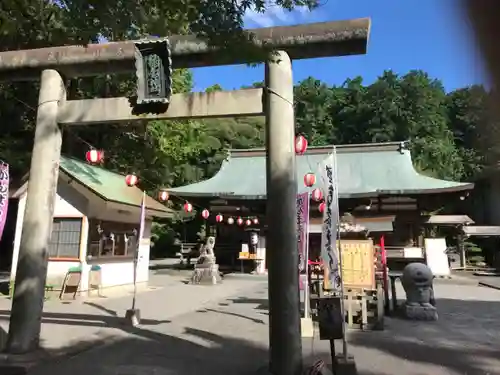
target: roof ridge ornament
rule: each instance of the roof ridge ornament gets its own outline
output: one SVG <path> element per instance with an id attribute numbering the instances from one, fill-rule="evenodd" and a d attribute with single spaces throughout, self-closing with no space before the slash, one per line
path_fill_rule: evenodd
<path id="1" fill-rule="evenodd" d="M 407 140 L 405 141 L 401 141 L 399 145 L 398 152 L 402 153 L 403 155 L 405 150 L 409 150 L 410 142 L 411 141 Z"/>

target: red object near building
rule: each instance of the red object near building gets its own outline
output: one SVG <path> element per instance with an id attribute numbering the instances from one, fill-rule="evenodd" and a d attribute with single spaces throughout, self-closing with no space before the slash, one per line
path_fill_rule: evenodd
<path id="1" fill-rule="evenodd" d="M 215 219 L 217 220 L 215 221 L 219 223 L 223 221 L 223 216 L 221 214 L 217 214 Z"/>
<path id="2" fill-rule="evenodd" d="M 210 215 L 209 210 L 205 209 L 204 209 L 201 214 L 201 215 L 204 219 L 208 219 L 208 218 Z M 188 210 L 187 212 L 189 212 Z"/>
<path id="3" fill-rule="evenodd" d="M 243 223 L 244 222 L 242 218 L 240 216 L 237 220 L 237 224 L 241 226 Z"/>
<path id="4" fill-rule="evenodd" d="M 86 152 L 86 159 L 88 163 L 93 164 L 97 164 L 101 163 L 104 157 L 104 152 L 105 151 L 92 149 Z"/>
<path id="5" fill-rule="evenodd" d="M 323 213 L 324 212 L 326 208 L 326 203 L 324 202 L 322 202 L 320 203 L 318 208 L 319 212 Z"/>
<path id="6" fill-rule="evenodd" d="M 188 202 L 187 201 L 184 205 L 184 210 L 187 214 L 188 213 L 192 212 L 193 208 L 192 204 L 191 204 Z"/>
<path id="7" fill-rule="evenodd" d="M 169 193 L 165 190 L 163 190 L 159 192 L 158 197 L 161 202 L 164 202 L 168 200 L 169 198 Z"/>
<path id="8" fill-rule="evenodd" d="M 316 188 L 311 192 L 311 197 L 314 201 L 318 202 L 322 200 L 323 198 L 323 194 L 321 190 L 322 189 Z"/>
<path id="9" fill-rule="evenodd" d="M 305 186 L 310 187 L 312 187 L 316 182 L 316 177 L 313 173 L 309 172 L 304 177 L 304 182 Z"/>
<path id="10" fill-rule="evenodd" d="M 307 140 L 304 136 L 300 135 L 297 135 L 295 139 L 295 151 L 297 155 L 302 155 L 306 152 L 308 144 Z"/>
<path id="11" fill-rule="evenodd" d="M 132 187 L 136 185 L 138 181 L 138 177 L 134 174 L 130 174 L 126 176 L 125 179 L 126 184 L 130 187 Z"/>

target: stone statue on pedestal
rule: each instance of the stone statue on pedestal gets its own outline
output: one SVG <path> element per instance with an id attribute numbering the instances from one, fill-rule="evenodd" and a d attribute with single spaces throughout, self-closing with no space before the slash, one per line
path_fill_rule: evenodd
<path id="1" fill-rule="evenodd" d="M 219 271 L 219 267 L 216 262 L 216 258 L 214 254 L 215 237 L 208 237 L 205 245 L 203 245 L 200 251 L 200 255 L 196 264 L 191 280 L 191 284 L 206 284 L 213 285 L 217 284 L 221 282 L 221 277 Z"/>
<path id="2" fill-rule="evenodd" d="M 420 263 L 410 263 L 404 268 L 401 280 L 404 289 L 406 293 L 406 301 L 403 307 L 403 312 L 408 319 L 421 320 L 438 320 L 438 315 L 434 296 L 433 285 L 433 275 L 431 270 L 426 264 Z"/>

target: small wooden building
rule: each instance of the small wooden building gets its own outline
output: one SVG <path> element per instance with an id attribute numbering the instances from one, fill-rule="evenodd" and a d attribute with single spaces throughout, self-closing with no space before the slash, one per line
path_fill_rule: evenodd
<path id="1" fill-rule="evenodd" d="M 365 144 L 337 146 L 338 175 L 340 214 L 349 213 L 354 217 L 354 222 L 363 226 L 369 231 L 369 236 L 378 244 L 383 237 L 389 258 L 391 250 L 423 246 L 423 235 L 422 218 L 424 214 L 434 211 L 442 206 L 444 201 L 458 201 L 473 188 L 473 184 L 442 180 L 427 176 L 415 170 L 407 143 L 403 142 Z M 248 243 L 248 231 L 234 224 L 227 224 L 227 217 L 259 217 L 259 224 L 250 226 L 259 230 L 259 247 L 265 248 L 266 166 L 266 154 L 264 149 L 232 150 L 216 175 L 207 180 L 180 187 L 170 189 L 170 193 L 225 216 L 224 224 L 213 223 L 212 230 L 217 232 L 216 252 L 219 259 L 234 262 L 243 243 Z M 321 162 L 331 155 L 334 146 L 309 148 L 305 154 L 297 157 L 298 194 L 319 187 L 319 181 L 311 188 L 304 186 L 303 177 L 308 172 L 317 173 Z M 310 253 L 313 257 L 319 251 L 322 218 L 316 202 L 311 202 L 310 217 Z"/>
<path id="2" fill-rule="evenodd" d="M 81 269 L 80 293 L 86 293 L 89 289 L 90 270 L 99 270 L 100 288 L 130 287 L 133 282 L 133 258 L 136 247 L 140 221 L 140 209 L 143 192 L 137 187 L 128 187 L 125 183 L 125 176 L 110 171 L 98 166 L 93 166 L 72 158 L 62 157 L 60 161 L 60 168 L 54 212 L 53 228 L 48 250 L 49 258 L 47 283 L 59 289 L 69 269 Z M 10 271 L 11 280 L 14 280 L 17 266 L 28 182 L 12 193 L 9 199 L 9 208 L 5 232 L 0 245 L 0 250 L 2 254 L 0 268 Z M 151 197 L 147 197 L 145 229 L 143 240 L 139 246 L 139 257 L 137 279 L 139 286 L 147 284 L 149 273 L 150 233 L 153 217 L 171 217 L 171 211 Z"/>

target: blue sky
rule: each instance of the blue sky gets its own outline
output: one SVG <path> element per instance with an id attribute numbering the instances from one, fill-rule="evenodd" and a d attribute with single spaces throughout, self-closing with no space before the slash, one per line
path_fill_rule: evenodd
<path id="1" fill-rule="evenodd" d="M 266 14 L 247 13 L 245 27 L 251 28 L 298 24 L 366 17 L 370 17 L 372 21 L 371 33 L 367 55 L 301 60 L 293 62 L 294 80 L 297 82 L 311 76 L 331 84 L 341 85 L 347 78 L 362 76 L 366 83 L 372 83 L 385 69 L 391 69 L 401 75 L 413 69 L 421 69 L 429 73 L 432 77 L 441 79 L 448 91 L 472 84 L 486 82 L 483 65 L 474 41 L 469 22 L 459 6 L 460 0 L 323 0 L 323 5 L 312 12 L 302 9 L 292 12 L 287 12 L 273 6 Z M 263 80 L 263 65 L 254 68 L 242 65 L 194 69 L 195 91 L 201 91 L 218 82 L 224 89 L 232 89 Z"/>

